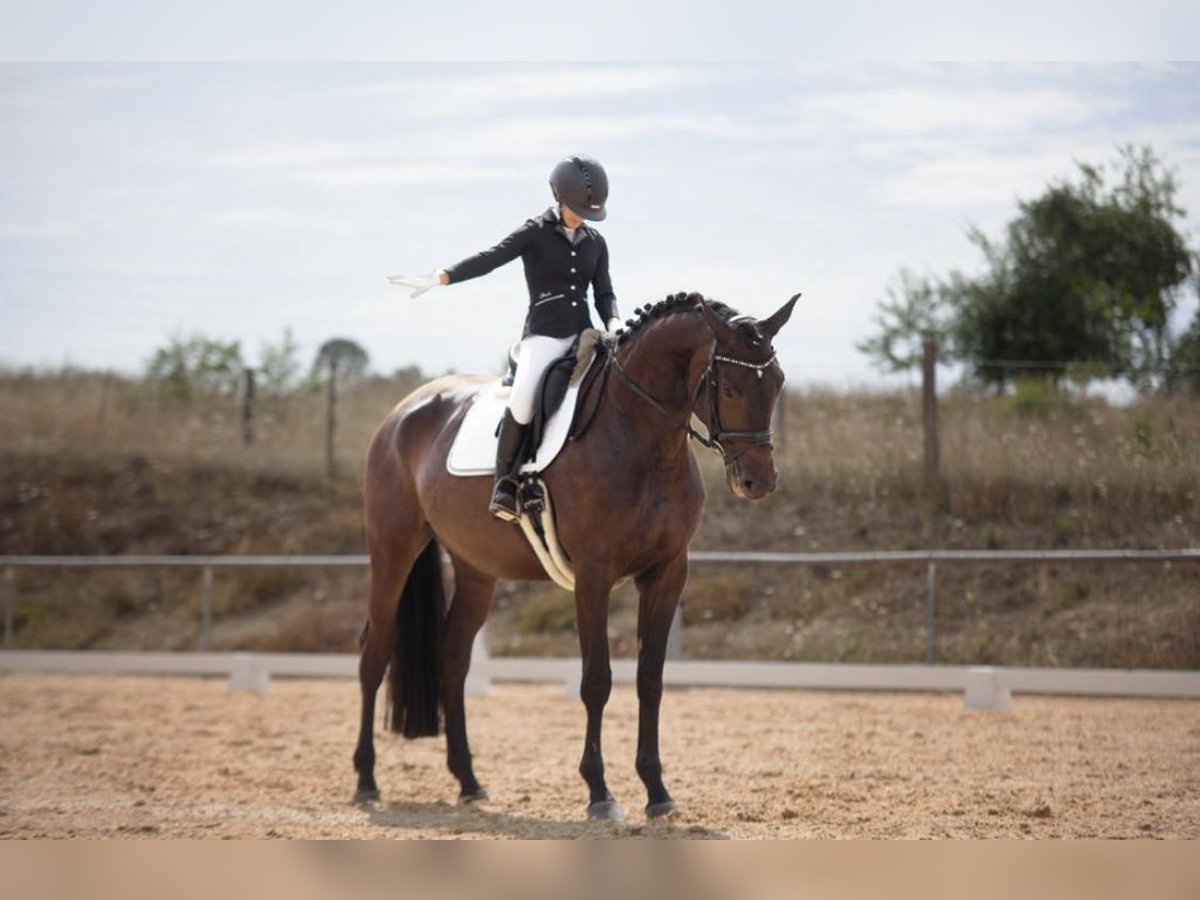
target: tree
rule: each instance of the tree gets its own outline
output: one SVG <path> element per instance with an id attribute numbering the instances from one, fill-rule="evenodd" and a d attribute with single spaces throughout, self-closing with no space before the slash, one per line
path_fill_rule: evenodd
<path id="1" fill-rule="evenodd" d="M 1040 197 L 1019 203 L 1020 215 L 1008 224 L 1003 242 L 993 243 L 976 229 L 969 236 L 984 253 L 987 270 L 975 280 L 957 274 L 951 278 L 947 297 L 956 309 L 954 329 L 957 352 L 981 381 L 1002 385 L 1014 372 L 994 361 L 1018 361 L 1024 371 L 1061 377 L 1065 363 L 1098 364 L 1144 387 L 1162 372 L 1169 344 L 1168 319 L 1194 270 L 1195 258 L 1178 226 L 1185 212 L 1176 204 L 1177 182 L 1149 148 L 1124 147 L 1110 166 L 1079 165 L 1080 181 L 1053 183 Z"/>
<path id="2" fill-rule="evenodd" d="M 369 366 L 369 355 L 358 343 L 346 338 L 332 338 L 321 345 L 312 367 L 312 373 L 315 378 L 321 371 L 336 367 L 339 378 L 360 378 L 366 374 Z"/>
<path id="3" fill-rule="evenodd" d="M 1164 380 L 1165 387 L 1170 391 L 1186 391 L 1200 396 L 1200 308 L 1198 308 L 1190 325 L 1178 339 L 1173 342 Z"/>
<path id="4" fill-rule="evenodd" d="M 888 299 L 879 303 L 875 321 L 880 333 L 857 344 L 857 349 L 871 356 L 876 364 L 888 371 L 903 371 L 921 364 L 924 342 L 933 341 L 944 348 L 950 335 L 952 312 L 945 295 L 945 286 L 919 276 L 903 267 L 886 290 Z"/>
<path id="5" fill-rule="evenodd" d="M 147 365 L 146 379 L 177 397 L 188 398 L 200 393 L 231 395 L 237 392 L 244 368 L 239 341 L 223 342 L 197 333 L 187 337 L 176 336 L 171 338 L 166 346 L 157 350 Z"/>
<path id="6" fill-rule="evenodd" d="M 261 375 L 260 383 L 263 391 L 269 395 L 280 397 L 291 393 L 299 386 L 301 366 L 298 356 L 298 348 L 290 328 L 286 328 L 278 344 L 262 343 L 260 350 L 260 360 L 259 371 Z"/>

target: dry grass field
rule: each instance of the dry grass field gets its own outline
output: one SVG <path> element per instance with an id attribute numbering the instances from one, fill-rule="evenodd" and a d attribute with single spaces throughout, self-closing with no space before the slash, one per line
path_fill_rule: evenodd
<path id="1" fill-rule="evenodd" d="M 776 453 L 781 482 L 778 492 L 757 505 L 733 499 L 723 487 L 715 459 L 701 455 L 710 497 L 695 549 L 841 550 L 927 548 L 1186 547 L 1200 543 L 1200 399 L 1151 397 L 1126 407 L 1029 389 L 1002 398 L 951 389 L 939 401 L 946 505 L 931 511 L 920 490 L 921 417 L 916 392 L 847 394 L 813 389 L 789 392 Z M 243 446 L 240 402 L 234 397 L 175 401 L 120 377 L 70 373 L 0 375 L 0 553 L 362 553 L 359 488 L 364 450 L 378 421 L 414 382 L 379 378 L 342 388 L 338 410 L 337 479 L 324 478 L 324 397 L 318 394 L 258 402 L 253 446 Z M 942 566 L 938 659 L 957 662 L 1193 668 L 1200 664 L 1200 573 L 1195 565 Z M 696 567 L 685 595 L 687 656 L 864 661 L 910 661 L 922 655 L 924 572 L 918 567 Z M 199 630 L 197 577 L 179 572 L 45 573 L 18 573 L 17 646 L 169 648 L 194 647 Z M 217 575 L 215 645 L 226 648 L 351 649 L 363 616 L 363 573 L 261 571 Z M 494 653 L 575 653 L 571 598 L 551 585 L 504 585 L 498 593 L 491 628 Z M 613 597 L 612 637 L 618 655 L 633 653 L 633 598 L 626 589 Z"/>

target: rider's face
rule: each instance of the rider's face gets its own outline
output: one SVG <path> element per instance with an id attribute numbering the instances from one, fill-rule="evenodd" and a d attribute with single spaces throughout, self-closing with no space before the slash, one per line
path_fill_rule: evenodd
<path id="1" fill-rule="evenodd" d="M 565 225 L 569 228 L 577 228 L 583 223 L 583 219 L 576 214 L 564 204 L 560 204 L 560 214 Z"/>

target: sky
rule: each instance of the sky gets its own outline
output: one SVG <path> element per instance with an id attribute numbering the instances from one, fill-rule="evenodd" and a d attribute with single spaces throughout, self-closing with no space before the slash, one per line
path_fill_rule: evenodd
<path id="1" fill-rule="evenodd" d="M 1200 64 L 1065 63 L 702 63 L 0 62 L 0 366 L 52 366 L 67 364 L 135 373 L 170 336 L 196 333 L 241 342 L 248 363 L 290 327 L 307 362 L 328 337 L 347 337 L 365 346 L 378 372 L 415 364 L 427 372 L 495 370 L 506 346 L 519 336 L 527 299 L 519 261 L 473 282 L 436 289 L 415 300 L 386 282 L 386 275 L 426 273 L 487 247 L 551 203 L 546 177 L 559 157 L 582 151 L 602 160 L 611 175 L 610 218 L 599 226 L 609 244 L 613 279 L 622 312 L 680 290 L 696 290 L 763 318 L 799 290 L 804 296 L 775 344 L 789 380 L 848 387 L 889 383 L 854 346 L 872 333 L 875 308 L 901 266 L 930 275 L 979 270 L 982 260 L 964 235 L 971 225 L 997 236 L 1018 202 L 1075 173 L 1075 161 L 1109 161 L 1120 143 L 1149 143 L 1178 174 L 1194 247 L 1200 212 Z M 1197 300 L 1188 295 L 1177 319 L 1189 318 Z"/>

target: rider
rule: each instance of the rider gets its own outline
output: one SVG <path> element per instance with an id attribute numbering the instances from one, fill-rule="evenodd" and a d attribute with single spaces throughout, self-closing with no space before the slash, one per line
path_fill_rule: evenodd
<path id="1" fill-rule="evenodd" d="M 593 285 L 596 310 L 610 335 L 618 327 L 619 318 L 610 276 L 607 245 L 602 235 L 584 221 L 603 221 L 609 183 L 605 170 L 596 159 L 578 154 L 559 161 L 549 177 L 555 204 L 539 216 L 530 219 L 495 246 L 427 276 L 392 276 L 392 283 L 414 288 L 412 298 L 434 287 L 477 278 L 520 256 L 523 261 L 530 303 L 525 321 L 509 402 L 500 427 L 496 463 L 496 481 L 489 509 L 499 519 L 513 522 L 518 518 L 516 474 L 523 463 L 527 427 L 533 418 L 536 388 L 546 367 L 568 349 L 579 333 L 592 326 L 587 304 L 588 284 Z"/>

